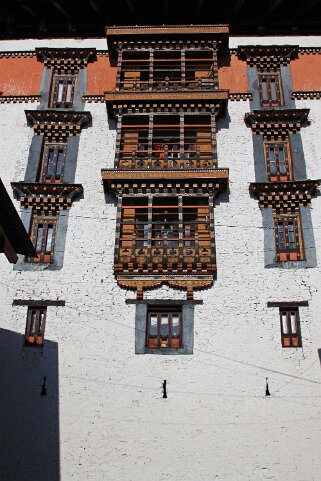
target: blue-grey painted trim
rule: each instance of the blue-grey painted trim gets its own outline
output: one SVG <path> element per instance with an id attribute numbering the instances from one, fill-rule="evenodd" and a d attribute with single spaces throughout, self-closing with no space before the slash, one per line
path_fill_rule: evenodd
<path id="1" fill-rule="evenodd" d="M 294 179 L 297 180 L 305 180 L 307 177 L 306 167 L 302 139 L 300 134 L 291 134 L 289 135 L 292 158 Z"/>
<path id="2" fill-rule="evenodd" d="M 280 71 L 282 86 L 284 100 L 284 104 L 285 105 L 280 108 L 289 109 L 294 109 L 295 107 L 295 101 L 291 98 L 292 96 L 292 89 L 293 91 L 292 82 L 291 71 L 289 65 L 286 66 L 282 66 L 280 67 Z"/>
<path id="3" fill-rule="evenodd" d="M 85 106 L 85 102 L 82 102 L 82 97 L 86 94 L 87 80 L 87 68 L 82 68 L 84 69 L 80 69 L 77 78 L 76 84 L 76 88 L 74 94 L 74 98 L 72 110 L 79 111 L 83 111 Z"/>
<path id="4" fill-rule="evenodd" d="M 300 211 L 304 248 L 305 256 L 305 260 L 299 261 L 278 262 L 276 259 L 276 255 L 275 236 L 272 209 L 270 208 L 266 208 L 262 209 L 262 214 L 264 234 L 264 259 L 266 268 L 291 269 L 313 268 L 317 266 L 317 261 L 315 243 L 312 223 L 310 207 L 300 207 Z"/>
<path id="5" fill-rule="evenodd" d="M 18 261 L 13 267 L 14 270 L 21 271 L 45 271 L 60 270 L 63 266 L 64 255 L 65 249 L 66 237 L 68 222 L 69 212 L 64 210 L 59 213 L 58 226 L 57 225 L 56 239 L 54 251 L 54 258 L 52 264 L 48 263 L 37 263 L 25 262 L 25 256 L 21 255 L 18 255 Z M 21 216 L 22 220 L 27 232 L 31 232 L 30 231 L 32 216 L 32 209 L 23 209 Z"/>
<path id="6" fill-rule="evenodd" d="M 45 137 L 34 135 L 32 139 L 29 152 L 27 165 L 24 180 L 26 182 L 36 182 L 37 176 L 42 155 L 43 141 Z"/>
<path id="7" fill-rule="evenodd" d="M 253 135 L 253 150 L 254 158 L 255 178 L 256 182 L 267 182 L 267 177 L 266 162 L 264 152 L 263 135 Z"/>
<path id="8" fill-rule="evenodd" d="M 67 143 L 66 153 L 65 158 L 65 162 L 63 180 L 64 182 L 73 183 L 75 182 L 76 171 L 78 155 L 79 143 L 79 136 L 69 136 Z"/>
<path id="9" fill-rule="evenodd" d="M 159 301 L 155 300 L 136 301 L 135 326 L 135 353 L 137 354 L 170 355 L 193 354 L 194 340 L 194 307 L 195 303 L 191 301 L 186 302 L 182 301 L 178 303 L 182 306 L 182 347 L 179 349 L 153 349 L 146 347 L 147 312 L 148 305 L 156 305 L 160 303 Z M 168 300 L 169 306 L 172 301 Z"/>
<path id="10" fill-rule="evenodd" d="M 186 305 L 201 305 L 203 304 L 203 300 L 175 300 L 171 299 L 151 300 L 143 300 L 131 299 L 127 299 L 125 304 L 138 304 L 145 303 L 149 305 L 177 305 L 181 306 Z"/>
<path id="11" fill-rule="evenodd" d="M 255 109 L 262 109 L 260 101 L 258 83 L 258 78 L 257 71 L 256 67 L 248 67 L 247 71 L 248 75 L 248 89 L 252 94 L 252 99 L 250 102 L 250 108 L 252 112 Z"/>
<path id="12" fill-rule="evenodd" d="M 53 69 L 45 68 L 43 70 L 40 86 L 40 90 L 39 94 L 41 95 L 40 102 L 39 107 L 38 105 L 38 110 L 47 109 L 49 106 L 50 95 L 51 89 L 52 77 L 53 73 Z"/>

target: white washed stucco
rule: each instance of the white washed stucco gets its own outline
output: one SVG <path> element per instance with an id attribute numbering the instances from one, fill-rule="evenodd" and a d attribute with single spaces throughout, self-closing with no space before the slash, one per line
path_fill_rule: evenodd
<path id="1" fill-rule="evenodd" d="M 115 132 L 109 130 L 105 104 L 85 104 L 93 118 L 92 126 L 81 132 L 76 178 L 84 187 L 84 198 L 74 203 L 70 212 L 63 269 L 58 271 L 45 272 L 15 272 L 2 254 L 0 258 L 0 324 L 4 329 L 24 334 L 27 307 L 11 307 L 14 299 L 61 299 L 66 301 L 66 307 L 48 307 L 45 338 L 59 344 L 59 408 L 61 481 L 79 480 L 86 481 L 210 481 L 260 481 L 266 480 L 319 481 L 321 468 L 320 453 L 321 381 L 318 351 L 321 347 L 320 306 L 321 268 L 301 270 L 265 269 L 262 218 L 257 201 L 249 196 L 248 185 L 254 178 L 252 135 L 244 123 L 244 114 L 249 111 L 249 103 L 229 101 L 230 122 L 219 120 L 217 135 L 219 166 L 230 168 L 229 196 L 223 195 L 217 200 L 215 214 L 218 278 L 213 288 L 197 292 L 195 297 L 205 302 L 195 308 L 195 347 L 193 356 L 134 355 L 134 307 L 124 303 L 135 294 L 117 287 L 112 271 L 116 210 L 114 205 L 106 204 L 99 169 L 113 166 Z M 0 104 L 1 120 L 0 174 L 9 192 L 11 181 L 23 180 L 32 133 L 25 120 L 24 109 L 36 108 L 36 104 Z M 309 307 L 300 307 L 303 349 L 281 349 L 278 308 L 266 308 L 268 301 L 309 300 Z M 311 108 L 311 126 L 301 130 L 309 177 L 321 178 L 320 138 L 321 100 L 297 101 L 297 106 Z M 321 254 L 321 199 L 313 199 L 311 208 L 318 261 Z M 22 50 L 49 43 L 34 41 L 0 42 L 0 49 Z M 167 288 L 146 292 L 146 298 L 185 298 L 184 293 Z M 289 43 L 288 38 L 268 39 L 238 39 L 244 43 Z M 168 382 L 168 399 L 162 399 L 161 381 Z M 269 377 L 271 397 L 265 398 L 265 377 Z M 309 45 L 321 45 L 321 38 L 309 37 Z M 52 39 L 50 45 L 63 46 L 68 45 Z M 48 402 L 50 402 L 50 379 L 48 379 Z M 302 37 L 292 42 L 304 45 Z M 20 481 L 8 478 L 2 481 Z"/>

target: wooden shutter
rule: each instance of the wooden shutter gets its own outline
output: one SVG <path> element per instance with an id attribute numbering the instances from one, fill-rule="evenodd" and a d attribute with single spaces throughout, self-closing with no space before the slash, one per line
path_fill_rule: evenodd
<path id="1" fill-rule="evenodd" d="M 197 231 L 199 238 L 199 246 L 202 247 L 210 247 L 210 243 L 209 220 L 209 211 L 208 207 L 204 206 L 202 206 L 197 208 Z"/>
<path id="2" fill-rule="evenodd" d="M 206 154 L 207 158 L 209 153 L 212 153 L 211 136 L 210 130 L 209 129 L 205 131 L 204 130 L 198 131 L 197 130 L 196 138 L 196 142 L 199 147 L 201 155 L 202 154 Z"/>
<path id="3" fill-rule="evenodd" d="M 122 225 L 122 241 L 121 246 L 124 247 L 130 247 L 132 243 L 132 238 L 135 232 L 135 209 L 133 208 L 129 208 L 125 207 L 127 208 L 123 208 Z"/>
<path id="4" fill-rule="evenodd" d="M 140 81 L 140 71 L 124 71 L 123 74 L 123 87 L 129 89 L 133 87 L 133 84 L 134 80 Z"/>

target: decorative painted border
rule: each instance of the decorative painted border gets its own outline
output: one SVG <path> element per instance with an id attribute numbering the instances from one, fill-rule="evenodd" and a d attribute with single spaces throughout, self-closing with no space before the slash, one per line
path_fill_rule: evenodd
<path id="1" fill-rule="evenodd" d="M 253 99 L 253 95 L 251 92 L 237 93 L 230 92 L 229 95 L 229 100 L 234 101 L 238 101 L 242 100 L 244 101 L 248 100 L 252 101 Z"/>
<path id="2" fill-rule="evenodd" d="M 0 96 L 0 103 L 17 103 L 32 102 L 36 102 L 40 101 L 41 97 L 40 95 L 19 95 L 17 96 Z"/>
<path id="3" fill-rule="evenodd" d="M 301 100 L 302 99 L 312 99 L 310 100 L 316 99 L 320 99 L 321 97 L 321 91 L 293 91 L 291 97 L 293 99 Z"/>
<path id="4" fill-rule="evenodd" d="M 31 57 L 36 56 L 36 51 L 34 50 L 32 51 L 1 51 L 0 54 L 0 58 L 11 57 Z"/>
<path id="5" fill-rule="evenodd" d="M 82 98 L 82 102 L 97 103 L 105 103 L 105 96 L 103 95 L 96 94 L 92 95 L 84 95 Z"/>

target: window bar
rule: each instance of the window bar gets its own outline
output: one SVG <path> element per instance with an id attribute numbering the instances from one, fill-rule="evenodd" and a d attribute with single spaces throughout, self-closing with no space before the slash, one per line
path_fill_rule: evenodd
<path id="1" fill-rule="evenodd" d="M 211 112 L 211 140 L 212 146 L 211 144 L 212 150 L 212 167 L 217 168 L 217 151 L 216 132 L 216 113 L 214 108 Z"/>
<path id="2" fill-rule="evenodd" d="M 152 270 L 152 262 L 153 264 L 152 257 L 152 227 L 153 207 L 153 196 L 149 194 L 148 199 L 148 255 L 147 260 L 148 268 L 150 267 Z"/>
<path id="3" fill-rule="evenodd" d="M 120 237 L 122 218 L 122 202 L 123 198 L 121 194 L 118 197 L 117 204 L 116 225 L 115 241 L 114 256 L 114 265 L 118 265 L 120 258 Z"/>
<path id="4" fill-rule="evenodd" d="M 217 50 L 217 42 L 214 41 L 213 44 L 213 55 L 212 59 L 213 63 L 212 68 L 212 72 L 213 78 L 214 88 L 217 89 L 219 85 L 218 80 L 218 69 Z"/>
<path id="5" fill-rule="evenodd" d="M 216 263 L 215 252 L 215 233 L 214 212 L 214 195 L 209 195 L 208 198 L 208 207 L 209 205 L 208 214 L 209 218 L 208 220 L 209 224 L 208 225 L 210 237 L 211 255 L 211 263 L 213 267 Z"/>
<path id="6" fill-rule="evenodd" d="M 183 196 L 179 194 L 178 199 L 178 231 L 179 235 L 178 248 L 178 264 L 182 264 L 183 262 L 184 242 L 185 242 L 183 239 L 184 235 L 183 214 Z"/>
<path id="7" fill-rule="evenodd" d="M 117 67 L 116 86 L 116 90 L 119 91 L 121 87 L 121 79 L 122 61 L 122 57 L 123 53 L 122 46 L 118 44 L 118 52 L 117 63 Z"/>
<path id="8" fill-rule="evenodd" d="M 185 49 L 183 50 L 181 50 L 181 85 L 184 90 L 186 86 L 186 53 Z"/>
<path id="9" fill-rule="evenodd" d="M 117 118 L 116 135 L 116 139 L 115 158 L 115 167 L 119 169 L 120 153 L 121 142 L 122 126 L 122 116 L 121 114 L 117 114 Z"/>
<path id="10" fill-rule="evenodd" d="M 152 90 L 153 86 L 153 80 L 154 62 L 154 53 L 153 49 L 150 49 L 149 54 L 149 89 Z"/>
<path id="11" fill-rule="evenodd" d="M 152 153 L 153 146 L 153 124 L 154 118 L 153 114 L 149 114 L 148 136 L 148 168 L 151 169 L 152 169 L 153 165 L 152 162 L 153 152 Z"/>
<path id="12" fill-rule="evenodd" d="M 184 152 L 185 147 L 184 136 L 185 125 L 184 124 L 185 120 L 184 113 L 180 113 L 180 155 L 179 164 L 182 169 L 184 166 L 185 153 Z"/>

